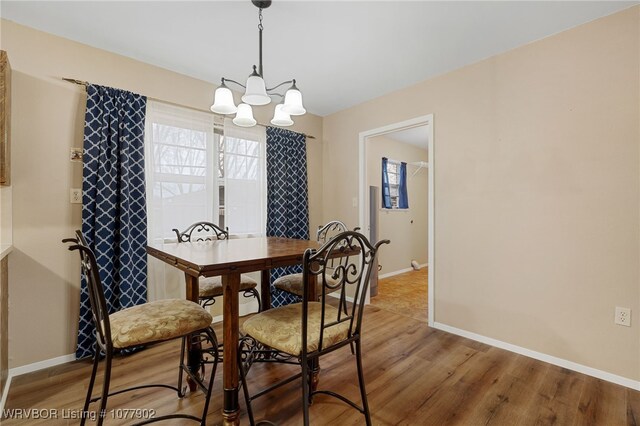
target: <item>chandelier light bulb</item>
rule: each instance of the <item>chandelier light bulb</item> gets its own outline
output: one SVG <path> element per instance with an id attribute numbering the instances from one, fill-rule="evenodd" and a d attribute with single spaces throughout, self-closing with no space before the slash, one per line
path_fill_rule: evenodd
<path id="1" fill-rule="evenodd" d="M 233 119 L 233 123 L 238 126 L 243 127 L 251 127 L 256 125 L 257 121 L 254 119 L 252 109 L 250 105 L 243 103 L 238 105 L 236 117 Z"/>
<path id="2" fill-rule="evenodd" d="M 265 83 L 262 77 L 258 75 L 254 67 L 253 73 L 249 76 L 247 80 L 245 93 L 242 97 L 242 101 L 250 105 L 258 106 L 270 104 L 271 100 L 267 93 Z"/>
<path id="3" fill-rule="evenodd" d="M 235 104 L 233 99 L 233 95 L 230 89 L 225 85 L 223 80 L 221 85 L 216 89 L 214 96 L 214 103 L 210 108 L 214 113 L 225 114 L 233 114 L 237 112 L 237 108 Z"/>
<path id="4" fill-rule="evenodd" d="M 293 85 L 286 91 L 284 103 L 282 110 L 287 113 L 294 116 L 301 115 L 305 114 L 306 112 L 302 102 L 302 95 L 295 84 L 295 80 L 293 80 Z"/>
<path id="5" fill-rule="evenodd" d="M 283 104 L 279 104 L 275 106 L 274 116 L 272 120 L 271 119 L 271 124 L 278 126 L 285 127 L 293 125 L 294 123 L 289 114 L 283 111 Z"/>

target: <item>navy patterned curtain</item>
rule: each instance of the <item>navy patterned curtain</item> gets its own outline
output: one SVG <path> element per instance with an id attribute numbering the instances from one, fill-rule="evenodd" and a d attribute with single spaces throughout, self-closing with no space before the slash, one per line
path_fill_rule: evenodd
<path id="1" fill-rule="evenodd" d="M 306 139 L 305 135 L 279 128 L 268 127 L 266 131 L 267 139 L 266 153 L 267 169 L 267 236 L 272 236 L 305 239 L 309 239 L 309 222 L 307 176 Z M 288 293 L 279 291 L 273 287 L 273 281 L 283 275 L 302 272 L 302 265 L 273 269 L 271 273 L 271 284 L 272 306 L 277 307 L 298 301 L 296 297 Z"/>
<path id="2" fill-rule="evenodd" d="M 144 172 L 144 126 L 146 106 L 146 97 L 121 90 L 89 84 L 87 88 L 87 99 L 84 134 L 82 232 L 89 245 L 95 252 L 110 313 L 146 302 L 147 259 L 146 255 L 147 233 L 147 223 Z M 81 285 L 80 315 L 76 358 L 92 356 L 95 339 L 86 282 L 83 278 Z"/>
<path id="3" fill-rule="evenodd" d="M 388 163 L 388 159 L 385 157 L 382 158 L 382 208 L 392 209 L 392 205 L 390 193 L 390 189 L 388 173 L 387 167 Z"/>

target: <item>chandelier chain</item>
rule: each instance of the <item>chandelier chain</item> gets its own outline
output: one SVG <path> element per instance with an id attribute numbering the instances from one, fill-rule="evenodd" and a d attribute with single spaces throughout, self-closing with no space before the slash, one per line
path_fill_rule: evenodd
<path id="1" fill-rule="evenodd" d="M 263 30 L 263 26 L 262 23 L 263 19 L 262 10 L 264 9 L 260 8 L 259 9 L 259 23 L 258 28 L 261 32 Z"/>

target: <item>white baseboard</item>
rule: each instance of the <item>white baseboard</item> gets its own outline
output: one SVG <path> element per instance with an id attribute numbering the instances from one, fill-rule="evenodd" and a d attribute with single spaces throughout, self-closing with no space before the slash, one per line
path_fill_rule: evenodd
<path id="1" fill-rule="evenodd" d="M 340 299 L 340 292 L 333 292 L 335 293 L 331 293 L 328 295 L 334 298 L 339 299 Z M 345 298 L 347 302 L 353 303 L 354 299 L 354 298 L 350 296 L 346 296 Z"/>
<path id="2" fill-rule="evenodd" d="M 493 346 L 548 363 L 571 370 L 613 383 L 629 388 L 640 391 L 640 381 L 630 379 L 580 364 L 560 358 L 539 352 L 515 345 L 471 332 L 453 327 L 442 323 L 434 322 L 433 327 L 434 328 Z"/>
<path id="3" fill-rule="evenodd" d="M 69 362 L 74 361 L 76 358 L 75 354 L 69 354 L 58 357 L 29 364 L 22 366 L 13 368 L 9 370 L 9 375 L 14 377 L 43 369 L 50 367 L 55 366 Z"/>
<path id="4" fill-rule="evenodd" d="M 6 379 L 5 386 L 3 390 L 3 392 L 0 398 L 0 418 L 2 418 L 2 414 L 4 409 L 5 403 L 7 399 L 12 378 L 11 373 L 9 372 Z"/>
<path id="5" fill-rule="evenodd" d="M 76 359 L 75 354 L 69 354 L 58 357 L 33 363 L 10 369 L 8 373 L 7 379 L 0 402 L 0 414 L 4 408 L 4 405 L 8 396 L 9 390 L 13 377 L 14 377 L 33 372 L 73 361 Z"/>
<path id="6" fill-rule="evenodd" d="M 391 272 L 390 272 L 383 274 L 379 274 L 378 279 L 383 279 L 409 272 L 413 270 L 413 268 L 406 268 L 404 269 L 399 270 Z"/>
<path id="7" fill-rule="evenodd" d="M 411 267 L 407 268 L 383 274 L 378 275 L 378 279 L 383 279 L 391 277 L 397 275 L 412 271 L 415 270 Z M 425 264 L 420 264 L 419 267 L 421 269 L 428 266 L 428 263 L 423 263 Z"/>

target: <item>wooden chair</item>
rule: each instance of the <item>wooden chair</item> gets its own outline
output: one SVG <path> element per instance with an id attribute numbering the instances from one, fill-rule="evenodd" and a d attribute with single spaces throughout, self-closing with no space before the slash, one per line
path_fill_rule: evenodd
<path id="1" fill-rule="evenodd" d="M 274 287 L 279 290 L 287 292 L 301 298 L 303 295 L 303 280 L 302 273 L 290 274 L 277 278 L 274 282 Z M 331 237 L 342 232 L 348 231 L 347 227 L 342 221 L 335 220 L 329 222 L 323 226 L 319 226 L 316 237 L 318 242 L 322 244 L 326 243 Z M 340 260 L 331 260 L 331 264 L 327 267 L 327 275 L 325 279 L 336 284 L 335 280 L 331 277 L 336 266 L 339 264 Z M 321 295 L 322 277 L 318 276 L 317 289 L 316 295 Z M 332 285 L 328 290 L 333 293 L 341 288 L 337 285 Z M 360 229 L 355 227 L 354 232 Z M 348 262 L 348 258 L 343 260 Z"/>
<path id="2" fill-rule="evenodd" d="M 340 399 L 364 414 L 367 426 L 371 424 L 363 374 L 361 342 L 362 324 L 365 296 L 369 283 L 372 265 L 380 245 L 390 243 L 386 239 L 372 246 L 362 234 L 349 230 L 335 236 L 316 251 L 310 249 L 305 252 L 303 260 L 303 279 L 307 279 L 310 275 L 319 277 L 321 284 L 321 302 L 308 301 L 308 286 L 303 286 L 303 302 L 271 309 L 255 315 L 243 323 L 242 330 L 245 336 L 240 340 L 239 357 L 240 376 L 250 422 L 256 424 L 250 402 L 274 389 L 301 377 L 302 385 L 302 406 L 305 426 L 309 424 L 309 406 L 314 395 L 325 394 Z M 336 392 L 312 389 L 321 356 L 355 343 L 357 369 L 362 407 Z M 246 375 L 254 362 L 279 362 L 300 364 L 301 372 L 250 396 Z M 354 289 L 354 301 L 346 313 L 342 308 L 342 301 L 338 302 L 338 308 L 327 303 L 326 294 L 337 289 L 342 290 L 341 300 L 345 298 L 346 288 Z M 337 266 L 331 274 L 332 280 L 327 279 L 329 266 L 336 257 L 349 258 L 349 262 Z"/>
<path id="3" fill-rule="evenodd" d="M 195 223 L 188 227 L 185 231 L 181 232 L 177 229 L 173 229 L 177 237 L 178 243 L 185 242 L 210 241 L 229 239 L 228 229 L 224 230 L 210 222 L 203 221 Z M 215 299 L 223 295 L 222 280 L 221 276 L 199 278 L 199 299 L 201 306 L 206 307 L 215 304 Z M 254 297 L 258 304 L 258 311 L 261 312 L 261 305 L 260 296 L 256 288 L 258 283 L 251 278 L 243 274 L 241 275 L 240 290 L 244 297 Z"/>
<path id="4" fill-rule="evenodd" d="M 109 314 L 102 284 L 95 256 L 80 233 L 76 230 L 76 238 L 63 239 L 63 243 L 71 243 L 69 250 L 80 252 L 82 272 L 86 280 L 87 284 L 92 317 L 96 332 L 96 343 L 92 370 L 82 414 L 81 425 L 85 424 L 87 418 L 96 418 L 98 426 L 103 423 L 106 412 L 107 400 L 111 396 L 130 391 L 155 387 L 167 388 L 176 391 L 180 399 L 186 394 L 182 384 L 183 373 L 187 373 L 199 386 L 205 394 L 205 402 L 201 417 L 185 414 L 173 414 L 143 420 L 139 425 L 164 420 L 182 418 L 197 421 L 205 425 L 214 378 L 218 360 L 218 346 L 215 333 L 211 326 L 212 317 L 206 310 L 196 303 L 180 299 L 173 299 L 151 302 L 128 308 Z M 136 386 L 109 393 L 113 356 L 117 353 L 128 348 L 132 348 L 170 340 L 182 338 L 182 345 L 177 386 L 162 384 L 149 384 Z M 185 350 L 188 343 L 187 339 L 196 344 L 205 344 L 209 346 L 202 351 L 210 357 L 203 356 L 202 362 L 213 365 L 210 378 L 206 386 L 198 376 L 190 371 L 185 362 Z M 92 397 L 101 352 L 105 357 L 105 370 L 101 397 Z M 90 404 L 100 400 L 100 408 L 95 417 L 88 411 Z"/>

